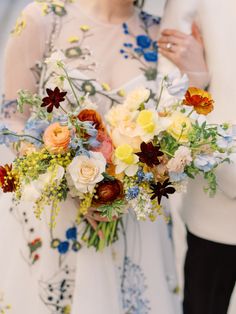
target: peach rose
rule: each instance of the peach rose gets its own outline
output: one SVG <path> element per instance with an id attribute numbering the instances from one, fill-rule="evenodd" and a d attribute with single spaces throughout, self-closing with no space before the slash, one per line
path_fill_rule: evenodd
<path id="1" fill-rule="evenodd" d="M 53 123 L 45 130 L 43 138 L 44 143 L 46 147 L 50 152 L 55 153 L 62 153 L 66 151 L 70 142 L 71 136 L 70 131 L 67 126 L 62 126 L 58 123 Z"/>

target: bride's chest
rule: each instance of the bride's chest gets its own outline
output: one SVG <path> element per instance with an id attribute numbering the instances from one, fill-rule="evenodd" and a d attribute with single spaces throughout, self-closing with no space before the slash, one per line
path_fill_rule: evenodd
<path id="1" fill-rule="evenodd" d="M 111 89 L 115 89 L 125 84 L 136 77 L 143 75 L 150 79 L 153 75 L 157 66 L 157 58 L 156 33 L 150 34 L 149 29 L 142 28 L 142 21 L 139 19 L 130 25 L 127 24 L 111 26 L 97 25 L 81 24 L 79 20 L 72 19 L 63 25 L 54 42 L 54 49 L 61 49 L 65 54 L 66 58 L 66 62 L 71 69 L 75 69 L 81 72 L 85 76 L 90 79 L 94 79 L 101 84 L 107 84 Z"/>

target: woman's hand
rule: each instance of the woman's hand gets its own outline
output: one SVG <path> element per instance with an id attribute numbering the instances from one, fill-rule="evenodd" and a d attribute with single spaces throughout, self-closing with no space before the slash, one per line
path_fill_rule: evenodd
<path id="1" fill-rule="evenodd" d="M 159 40 L 158 39 L 159 52 L 164 56 L 175 64 L 179 68 L 182 73 L 188 74 L 191 84 L 195 85 L 199 87 L 206 87 L 209 82 L 209 77 L 208 70 L 205 58 L 204 49 L 204 45 L 202 37 L 199 29 L 196 24 L 193 24 L 192 29 L 192 34 L 188 35 L 179 31 L 171 29 L 167 29 L 163 31 Z"/>
<path id="2" fill-rule="evenodd" d="M 98 225 L 98 223 L 101 222 L 108 222 L 111 221 L 107 218 L 106 217 L 102 217 L 101 213 L 96 210 L 96 208 L 90 208 L 85 216 L 86 219 L 96 232 Z M 99 235 L 100 239 L 104 239 L 104 235 L 102 231 L 100 230 L 98 230 L 98 237 Z M 113 220 L 114 221 L 118 219 L 118 217 L 113 217 L 112 221 Z"/>

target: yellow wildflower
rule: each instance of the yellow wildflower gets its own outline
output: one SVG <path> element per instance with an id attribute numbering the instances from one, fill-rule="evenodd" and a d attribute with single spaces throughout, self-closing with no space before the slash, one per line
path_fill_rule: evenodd
<path id="1" fill-rule="evenodd" d="M 71 43 L 77 43 L 79 41 L 79 37 L 77 36 L 71 36 L 68 38 L 68 42 Z"/>
<path id="2" fill-rule="evenodd" d="M 117 92 L 118 96 L 123 97 L 127 96 L 126 95 L 126 93 L 124 89 L 121 89 Z"/>
<path id="3" fill-rule="evenodd" d="M 102 83 L 102 86 L 103 90 L 108 91 L 112 90 L 110 89 L 112 88 L 108 85 L 110 84 L 104 83 Z"/>
<path id="4" fill-rule="evenodd" d="M 81 25 L 80 28 L 83 32 L 86 32 L 90 30 L 90 26 L 86 25 Z"/>

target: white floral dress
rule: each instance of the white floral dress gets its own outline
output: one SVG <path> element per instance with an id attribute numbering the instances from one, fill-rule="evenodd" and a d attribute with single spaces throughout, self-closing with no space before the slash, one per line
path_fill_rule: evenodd
<path id="1" fill-rule="evenodd" d="M 0 313 L 25 314 L 54 314 L 58 313 L 89 314 L 181 314 L 181 307 L 177 290 L 177 285 L 171 239 L 168 232 L 168 226 L 163 217 L 159 217 L 156 222 L 138 222 L 131 210 L 124 220 L 123 225 L 119 232 L 119 240 L 112 246 L 99 253 L 92 249 L 80 248 L 79 240 L 81 232 L 75 222 L 77 202 L 71 198 L 62 204 L 55 229 L 49 229 L 50 209 L 46 209 L 41 221 L 35 218 L 32 204 L 24 203 L 9 206 L 9 200 L 0 195 L 1 208 L 0 219 L 0 249 L 2 253 L 0 261 L 0 291 L 4 292 L 4 297 L 0 298 Z M 77 2 L 65 1 L 63 6 L 51 1 L 38 1 L 25 9 L 6 50 L 6 98 L 11 99 L 19 88 L 42 92 L 47 87 L 53 87 L 59 83 L 54 81 L 49 68 L 43 67 L 43 60 L 56 50 L 62 50 L 66 56 L 65 61 L 70 68 L 70 74 L 75 79 L 77 92 L 81 95 L 89 94 L 93 102 L 98 105 L 98 110 L 104 115 L 109 108 L 121 102 L 124 94 L 128 91 L 141 86 L 148 86 L 155 94 L 158 56 L 155 40 L 158 30 L 159 19 L 137 10 L 129 20 L 122 24 L 105 24 L 88 15 Z M 3 110 L 6 120 L 10 116 L 9 125 L 24 123 L 24 118 L 16 116 L 11 104 L 7 101 Z"/>

